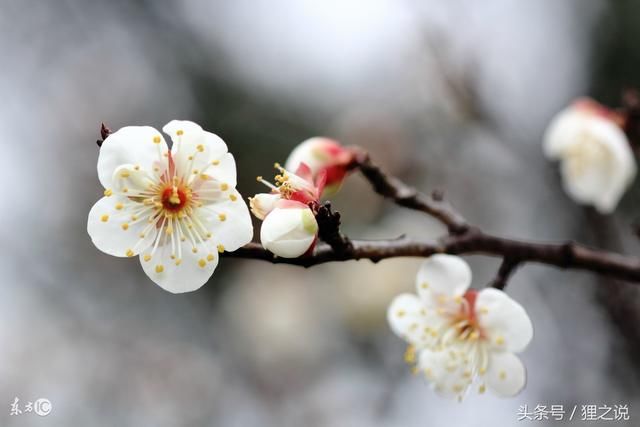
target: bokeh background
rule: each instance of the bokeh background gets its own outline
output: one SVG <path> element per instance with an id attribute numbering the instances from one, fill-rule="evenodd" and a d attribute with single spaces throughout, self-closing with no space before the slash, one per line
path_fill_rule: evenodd
<path id="1" fill-rule="evenodd" d="M 437 398 L 421 378 L 413 377 L 401 359 L 405 345 L 388 330 L 385 309 L 395 294 L 411 289 L 420 259 L 388 260 L 375 265 L 365 261 L 320 266 L 307 270 L 249 260 L 223 259 L 210 282 L 198 292 L 171 296 L 148 280 L 136 261 L 109 257 L 93 247 L 86 232 L 86 215 L 101 193 L 95 170 L 100 122 L 115 128 L 133 124 L 160 126 L 174 118 L 194 120 L 223 137 L 238 160 L 240 191 L 247 196 L 261 189 L 254 176 L 271 174 L 273 161 L 283 162 L 296 143 L 318 134 L 365 147 L 385 169 L 426 191 L 444 189 L 449 200 L 472 222 L 494 233 L 533 239 L 573 239 L 630 253 L 640 250 L 630 226 L 640 216 L 639 185 L 633 187 L 614 216 L 602 217 L 571 202 L 560 189 L 557 167 L 543 159 L 540 139 L 550 117 L 577 95 L 588 94 L 615 106 L 622 88 L 640 84 L 640 3 L 632 1 L 559 0 L 413 0 L 148 1 L 6 0 L 0 4 L 0 175 L 2 202 L 0 206 L 0 426 L 513 426 L 521 405 L 579 405 L 573 422 L 535 421 L 535 425 L 596 425 L 580 421 L 580 405 L 629 404 L 632 425 L 640 425 L 640 298 L 636 287 L 583 274 L 527 264 L 511 281 L 507 291 L 527 308 L 535 325 L 535 338 L 523 356 L 529 372 L 528 388 L 512 400 L 472 395 L 462 404 Z M 420 238 L 437 237 L 443 229 L 427 217 L 398 209 L 375 196 L 359 176 L 353 176 L 332 203 L 343 214 L 345 232 L 356 238 L 394 237 L 404 232 Z M 9 416 L 9 405 L 18 396 L 21 404 L 44 396 L 53 402 L 53 412 L 44 419 L 32 414 Z M 499 264 L 496 259 L 470 256 L 476 288 L 489 283 Z"/>

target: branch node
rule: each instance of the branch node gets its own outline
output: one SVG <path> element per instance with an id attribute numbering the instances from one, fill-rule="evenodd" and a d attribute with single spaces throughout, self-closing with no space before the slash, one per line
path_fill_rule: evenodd
<path id="1" fill-rule="evenodd" d="M 339 212 L 333 212 L 330 201 L 325 203 L 317 207 L 316 219 L 319 228 L 318 233 L 319 238 L 325 242 L 339 255 L 345 257 L 353 253 L 353 246 L 351 241 L 340 232 L 341 217 Z"/>
<path id="2" fill-rule="evenodd" d="M 98 139 L 96 142 L 99 147 L 101 147 L 104 141 L 112 132 L 105 124 L 105 122 L 101 123 L 100 131 L 101 139 Z"/>

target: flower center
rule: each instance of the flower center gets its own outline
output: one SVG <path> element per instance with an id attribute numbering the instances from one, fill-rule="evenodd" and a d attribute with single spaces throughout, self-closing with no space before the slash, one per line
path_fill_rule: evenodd
<path id="1" fill-rule="evenodd" d="M 180 211 L 187 205 L 191 198 L 191 191 L 188 187 L 176 185 L 172 185 L 167 187 L 162 191 L 161 198 L 161 202 L 165 210 L 172 212 L 176 212 Z"/>
<path id="2" fill-rule="evenodd" d="M 611 154 L 601 142 L 591 134 L 585 132 L 581 137 L 581 142 L 573 145 L 567 149 L 567 163 L 568 173 L 573 177 L 579 177 L 583 175 L 592 168 L 594 164 L 598 164 L 598 162 L 609 162 L 611 158 Z"/>
<path id="3" fill-rule="evenodd" d="M 464 294 L 462 298 L 460 311 L 453 317 L 453 326 L 456 333 L 456 338 L 462 341 L 474 341 L 484 337 L 476 316 L 475 304 L 478 292 L 474 289 L 470 289 Z"/>

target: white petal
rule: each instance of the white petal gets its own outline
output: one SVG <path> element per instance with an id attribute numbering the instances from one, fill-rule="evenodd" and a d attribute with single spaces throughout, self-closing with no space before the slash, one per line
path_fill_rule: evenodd
<path id="1" fill-rule="evenodd" d="M 202 138 L 202 132 L 204 132 L 201 126 L 191 121 L 185 120 L 172 120 L 163 126 L 162 131 L 171 137 L 174 144 L 179 141 L 186 142 L 191 144 L 195 141 L 200 142 Z"/>
<path id="2" fill-rule="evenodd" d="M 417 274 L 416 285 L 418 293 L 424 301 L 430 305 L 438 304 L 443 299 L 451 299 L 462 296 L 468 288 L 471 283 L 471 271 L 467 263 L 461 258 L 457 256 L 442 254 L 436 254 L 426 259 L 421 266 Z"/>
<path id="3" fill-rule="evenodd" d="M 124 164 L 138 165 L 142 170 L 151 171 L 160 165 L 167 165 L 163 155 L 169 149 L 163 137 L 156 129 L 146 126 L 128 126 L 120 129 L 107 137 L 100 148 L 97 167 L 99 179 L 102 185 L 108 189 L 112 187 L 112 179 L 115 169 Z"/>
<path id="4" fill-rule="evenodd" d="M 87 225 L 87 231 L 96 247 L 102 251 L 111 255 L 121 257 L 136 255 L 148 247 L 156 236 L 156 227 L 147 222 L 149 211 L 146 215 L 138 214 L 137 219 L 133 220 L 132 216 L 144 208 L 141 204 L 133 202 L 127 198 L 114 195 L 110 197 L 104 197 L 94 204 L 89 213 Z"/>
<path id="5" fill-rule="evenodd" d="M 309 208 L 277 208 L 267 215 L 262 224 L 260 237 L 263 247 L 277 255 L 286 258 L 293 258 L 301 256 L 309 249 L 316 239 L 317 228 L 317 224 Z"/>
<path id="6" fill-rule="evenodd" d="M 543 138 L 543 147 L 545 155 L 551 159 L 557 159 L 561 157 L 571 145 L 576 142 L 576 136 L 581 134 L 587 121 L 592 115 L 575 108 L 575 106 L 570 106 L 556 115 L 549 124 Z"/>
<path id="7" fill-rule="evenodd" d="M 218 163 L 227 151 L 227 146 L 221 138 L 214 134 L 203 130 L 200 126 L 193 122 L 189 121 L 185 121 L 173 120 L 163 127 L 163 131 L 171 137 L 173 142 L 172 149 L 172 155 L 175 162 L 177 174 L 180 176 L 190 176 L 195 172 L 196 175 L 210 169 L 213 165 Z M 235 176 L 234 182 L 229 184 L 235 187 Z"/>
<path id="8" fill-rule="evenodd" d="M 524 387 L 526 383 L 526 371 L 524 366 L 520 359 L 512 353 L 508 352 L 493 352 L 490 356 L 490 360 L 488 370 L 485 378 L 487 387 L 500 397 L 512 397 L 519 393 Z"/>
<path id="9" fill-rule="evenodd" d="M 114 172 L 112 179 L 112 190 L 122 196 L 129 197 L 139 196 L 141 193 L 148 192 L 149 186 L 158 181 L 153 175 L 133 165 L 126 164 L 118 167 Z"/>
<path id="10" fill-rule="evenodd" d="M 204 177 L 201 176 L 193 180 L 191 184 L 194 199 L 206 205 L 219 203 L 228 201 L 230 196 L 234 190 L 233 187 L 214 179 L 208 175 Z"/>
<path id="11" fill-rule="evenodd" d="M 227 191 L 223 192 L 225 201 L 204 206 L 196 210 L 198 216 L 207 229 L 212 232 L 212 238 L 217 244 L 221 244 L 225 251 L 232 252 L 245 245 L 251 241 L 253 237 L 253 227 L 249 210 L 240 193 L 235 188 Z"/>
<path id="12" fill-rule="evenodd" d="M 435 350 L 425 349 L 420 352 L 418 366 L 420 370 L 432 384 L 433 389 L 440 395 L 444 397 L 451 398 L 457 397 L 462 398 L 466 393 L 473 381 L 470 375 L 465 375 L 465 371 L 469 368 L 462 361 L 460 356 L 452 357 L 452 350 L 454 353 L 456 349 L 446 348 L 439 350 Z"/>
<path id="13" fill-rule="evenodd" d="M 424 303 L 416 296 L 412 294 L 401 294 L 394 298 L 387 311 L 387 319 L 391 329 L 397 335 L 409 343 L 414 345 L 418 348 L 422 348 L 435 344 L 437 336 L 434 335 L 440 325 L 434 322 L 433 310 L 425 308 Z"/>
<path id="14" fill-rule="evenodd" d="M 232 187 L 236 187 L 237 181 L 236 175 L 237 175 L 235 159 L 231 153 L 225 153 L 216 161 L 212 162 L 211 166 L 206 169 L 206 173 L 215 179 Z"/>
<path id="15" fill-rule="evenodd" d="M 146 249 L 140 256 L 140 262 L 146 275 L 162 288 L 172 293 L 182 293 L 196 290 L 206 283 L 213 273 L 218 263 L 219 257 L 215 248 L 211 248 L 207 251 L 203 245 L 199 245 L 197 253 L 192 252 L 192 246 L 189 241 L 181 242 L 180 253 L 176 250 L 172 258 L 171 244 L 168 243 L 158 247 L 155 253 L 151 257 L 152 247 Z"/>
<path id="16" fill-rule="evenodd" d="M 276 206 L 277 202 L 281 200 L 282 196 L 278 193 L 277 194 L 267 193 L 259 193 L 250 199 L 250 205 L 251 211 L 257 219 L 263 220 Z"/>
<path id="17" fill-rule="evenodd" d="M 595 155 L 587 156 L 587 161 L 578 169 L 576 164 L 579 160 L 571 152 L 564 157 L 562 167 L 563 181 L 566 192 L 577 201 L 582 203 L 593 204 L 601 213 L 609 213 L 613 211 L 627 188 L 634 179 L 636 172 L 636 165 L 634 156 L 624 132 L 613 122 L 597 117 L 589 119 L 588 125 L 583 129 L 580 145 L 575 146 L 574 151 L 587 150 L 598 150 Z"/>
<path id="18" fill-rule="evenodd" d="M 479 292 L 475 304 L 476 314 L 480 327 L 493 348 L 514 352 L 521 352 L 529 343 L 534 335 L 531 320 L 522 306 L 502 291 L 494 288 L 486 288 Z"/>

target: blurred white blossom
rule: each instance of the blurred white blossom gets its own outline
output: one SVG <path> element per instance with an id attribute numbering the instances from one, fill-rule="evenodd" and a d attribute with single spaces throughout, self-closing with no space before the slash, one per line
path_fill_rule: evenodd
<path id="1" fill-rule="evenodd" d="M 524 309 L 502 291 L 494 288 L 487 288 L 479 291 L 468 289 L 471 283 L 471 271 L 465 260 L 456 256 L 439 254 L 426 259 L 418 273 L 416 283 L 418 295 L 402 294 L 395 298 L 388 310 L 388 321 L 393 331 L 409 343 L 405 357 L 408 363 L 415 364 L 416 373 L 421 371 L 432 384 L 435 391 L 442 396 L 462 398 L 477 379 L 480 383 L 478 392 L 483 394 L 487 387 L 497 395 L 507 397 L 517 394 L 525 386 L 526 376 L 524 365 L 514 353 L 523 351 L 532 338 L 533 330 L 531 322 Z"/>
<path id="2" fill-rule="evenodd" d="M 563 183 L 566 193 L 577 202 L 592 205 L 601 213 L 609 213 L 614 211 L 620 199 L 636 175 L 636 162 L 627 137 L 621 128 L 622 118 L 616 113 L 590 99 L 584 99 L 576 102 L 558 114 L 551 122 L 544 137 L 544 150 L 547 158 L 560 160 Z"/>

